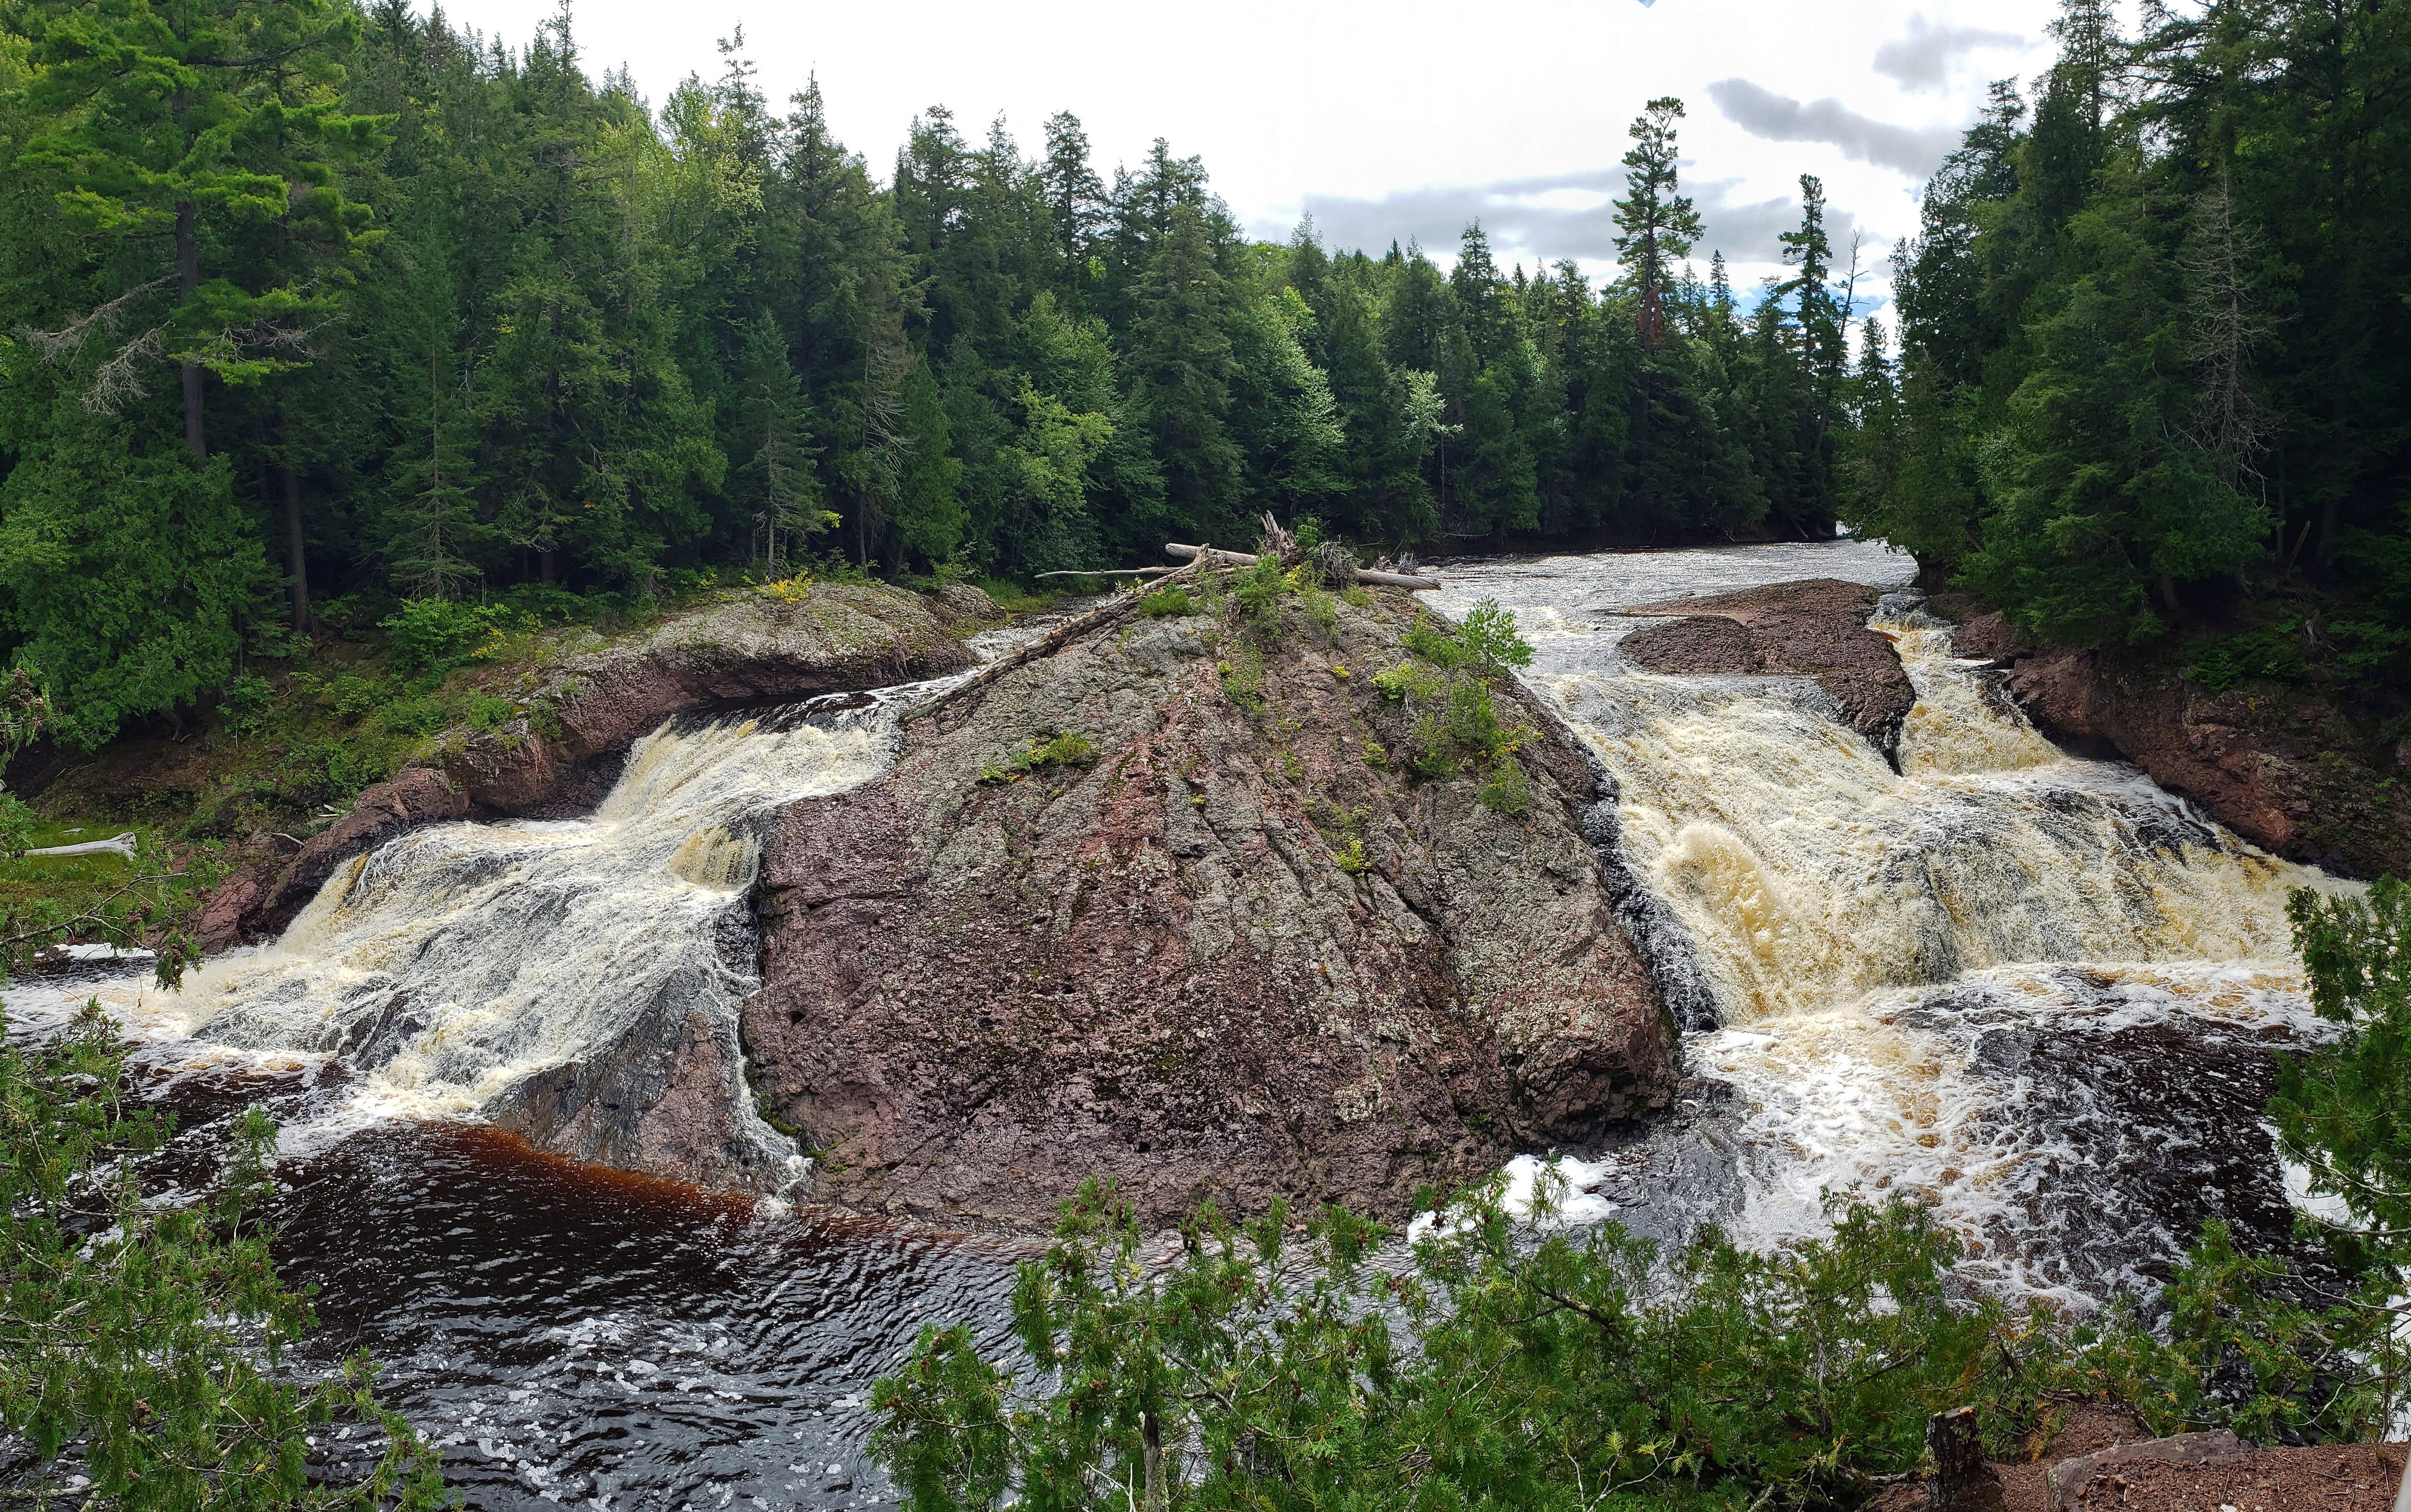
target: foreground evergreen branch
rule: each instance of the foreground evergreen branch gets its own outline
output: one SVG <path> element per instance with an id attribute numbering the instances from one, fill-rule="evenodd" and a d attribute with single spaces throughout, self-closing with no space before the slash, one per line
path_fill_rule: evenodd
<path id="1" fill-rule="evenodd" d="M 233 1147 L 211 1198 L 186 1206 L 146 1198 L 137 1170 L 168 1133 L 166 1120 L 127 1103 L 124 1046 L 95 1003 L 48 1044 L 0 1046 L 0 1496 L 100 1512 L 151 1508 L 417 1508 L 443 1503 L 436 1452 L 373 1398 L 368 1361 L 357 1357 L 334 1379 L 307 1380 L 285 1365 L 285 1350 L 313 1325 L 308 1301 L 277 1280 L 257 1210 L 268 1190 L 273 1127 L 255 1109 L 233 1127 Z"/>
<path id="2" fill-rule="evenodd" d="M 1558 1220 L 1564 1184 L 1551 1173 L 1527 1214 L 1509 1211 L 1502 1176 L 1448 1204 L 1402 1257 L 1381 1227 L 1334 1208 L 1294 1226 L 1284 1207 L 1235 1225 L 1208 1206 L 1180 1229 L 1177 1253 L 1148 1256 L 1132 1208 L 1095 1182 L 1066 1206 L 1047 1257 L 1023 1266 L 1013 1301 L 1016 1359 L 960 1327 L 925 1330 L 903 1368 L 875 1388 L 875 1447 L 915 1508 L 1220 1508 L 1843 1506 L 1919 1468 L 1929 1415 L 1971 1403 L 1993 1455 L 2006 1459 L 2076 1399 L 2118 1401 L 2162 1432 L 2221 1425 L 2262 1440 L 2298 1443 L 2382 1436 L 2405 1405 L 2405 1260 L 2411 1260 L 2411 888 L 2387 880 L 2363 900 L 2295 897 L 2297 938 L 2319 1012 L 2349 1026 L 2341 1040 L 2287 1062 L 2272 1112 L 2285 1149 L 2347 1214 L 2326 1227 L 2347 1287 L 2323 1291 L 2280 1258 L 2245 1254 L 2224 1223 L 2212 1221 L 2148 1313 L 2131 1299 L 2091 1319 L 2013 1309 L 1955 1276 L 1963 1242 L 1914 1200 L 1836 1201 L 1831 1237 L 1759 1256 L 1708 1228 L 1669 1258 L 1611 1221 L 1578 1230 Z"/>

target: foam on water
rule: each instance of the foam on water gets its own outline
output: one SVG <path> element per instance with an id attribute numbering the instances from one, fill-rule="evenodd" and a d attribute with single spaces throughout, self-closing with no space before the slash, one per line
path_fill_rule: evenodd
<path id="1" fill-rule="evenodd" d="M 848 725 L 731 720 L 687 728 L 665 725 L 632 747 L 621 779 L 590 820 L 448 823 L 421 827 L 340 868 L 275 943 L 211 958 L 174 994 L 132 981 L 105 985 L 101 995 L 158 1062 L 289 1069 L 300 1059 L 341 1059 L 357 1076 L 346 1095 L 311 1122 L 322 1139 L 377 1119 L 475 1117 L 533 1075 L 605 1051 L 647 1014 L 667 1005 L 733 1030 L 738 1002 L 756 983 L 748 901 L 767 819 L 783 804 L 852 788 L 882 772 L 892 758 L 893 722 L 876 711 Z"/>
<path id="2" fill-rule="evenodd" d="M 1732 552 L 1702 578 L 1690 554 L 1637 554 L 1475 565 L 1453 572 L 1439 606 L 1454 614 L 1490 595 L 1514 608 L 1537 649 L 1528 681 L 1562 712 L 1615 785 L 1623 860 L 1686 934 L 1725 1027 L 1688 1039 L 1701 1116 L 1676 1120 L 1619 1156 L 1629 1183 L 1686 1161 L 1713 1174 L 1653 1188 L 1655 1211 L 1618 1214 L 1671 1240 L 1704 1217 L 1761 1246 L 1820 1231 L 1828 1193 L 1921 1193 L 1980 1247 L 1980 1267 L 2004 1289 L 2078 1304 L 2148 1286 L 2150 1272 L 2190 1243 L 2204 1211 L 2283 1210 L 2282 1181 L 2258 1116 L 2270 1049 L 2323 1034 L 2304 1005 L 2284 909 L 2290 889 L 2350 886 L 2264 853 L 2199 816 L 2130 765 L 2069 757 L 2032 728 L 1985 663 L 1955 655 L 1949 627 L 1923 615 L 1913 593 L 1886 598 L 1873 625 L 1893 639 L 1917 695 L 1892 761 L 1841 721 L 1824 692 L 1804 678 L 1658 676 L 1626 664 L 1615 651 L 1635 605 L 1813 575 L 1902 587 L 1914 564 L 1868 543 Z"/>

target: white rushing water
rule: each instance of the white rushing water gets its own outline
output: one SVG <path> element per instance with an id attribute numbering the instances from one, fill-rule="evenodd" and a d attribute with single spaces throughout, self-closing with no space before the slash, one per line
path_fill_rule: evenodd
<path id="1" fill-rule="evenodd" d="M 788 802 L 847 790 L 881 773 L 892 759 L 894 722 L 878 709 L 845 724 L 732 719 L 658 730 L 632 747 L 619 782 L 590 819 L 446 823 L 418 828 L 341 867 L 275 943 L 212 957 L 173 994 L 133 981 L 103 985 L 103 1001 L 148 1046 L 148 1059 L 186 1069 L 247 1063 L 283 1071 L 340 1058 L 357 1078 L 314 1129 L 335 1135 L 368 1120 L 477 1116 L 533 1075 L 605 1053 L 641 1021 L 664 1008 L 700 1013 L 733 1035 L 738 1002 L 757 985 L 748 895 L 767 817 Z"/>
<path id="2" fill-rule="evenodd" d="M 1811 575 L 1903 587 L 1914 564 L 1878 545 L 1848 543 L 1481 563 L 1453 571 L 1438 606 L 1454 614 L 1490 595 L 1514 609 L 1537 648 L 1528 680 L 1558 707 L 1615 782 L 1623 856 L 1637 879 L 1679 925 L 1723 1026 L 1688 1037 L 1697 1092 L 1717 1093 L 1729 1189 L 1687 1203 L 1759 1244 L 1819 1230 L 1825 1192 L 1919 1192 L 1984 1248 L 1984 1263 L 2011 1289 L 2078 1303 L 2145 1283 L 2143 1271 L 2193 1238 L 2173 1183 L 2234 1184 L 2253 1105 L 2267 1045 L 2316 1034 L 2288 948 L 2287 891 L 2343 885 L 2248 846 L 2123 763 L 2070 758 L 2032 729 L 1982 664 L 1953 656 L 1948 629 L 1896 594 L 1877 612 L 1919 694 L 1892 762 L 1843 722 L 1811 682 L 1772 676 L 1657 676 L 1621 662 L 1615 643 L 1642 621 L 1610 611 Z M 1628 1217 L 1647 1217 L 1649 1168 L 1697 1129 L 1628 1152 Z"/>

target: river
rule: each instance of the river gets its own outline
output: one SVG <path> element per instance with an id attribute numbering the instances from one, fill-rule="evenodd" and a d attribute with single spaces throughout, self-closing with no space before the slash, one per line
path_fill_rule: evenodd
<path id="1" fill-rule="evenodd" d="M 1559 709 L 1618 785 L 1625 857 L 1704 1007 L 1685 1046 L 1692 1074 L 1670 1113 L 1585 1158 L 1584 1209 L 1669 1240 L 1707 1220 L 1763 1245 L 1816 1230 L 1826 1191 L 1919 1192 L 1979 1245 L 1978 1271 L 2001 1290 L 2082 1306 L 2154 1283 L 2212 1213 L 2229 1216 L 2256 1244 L 2284 1243 L 2288 1199 L 2261 1119 L 2272 1050 L 2317 1035 L 2287 950 L 2287 889 L 2340 885 L 2250 849 L 2124 764 L 2069 758 L 2039 736 L 1909 594 L 1878 608 L 1918 691 L 1895 764 L 1831 718 L 1813 684 L 1778 677 L 1656 677 L 1616 657 L 1631 605 L 1811 576 L 1905 589 L 1914 564 L 1875 543 L 1843 542 L 1503 560 L 1453 567 L 1437 605 L 1456 614 L 1486 595 L 1514 610 L 1537 650 L 1528 683 Z M 761 823 L 782 803 L 862 782 L 884 768 L 893 735 L 879 710 L 791 714 L 650 736 L 592 819 L 430 826 L 338 876 L 278 944 L 215 959 L 175 996 L 108 969 L 13 986 L 9 1011 L 31 1028 L 97 995 L 139 1040 L 146 1085 L 184 1121 L 168 1172 L 203 1172 L 224 1115 L 261 1098 L 284 1124 L 279 1255 L 289 1279 L 319 1287 L 315 1359 L 370 1350 L 392 1402 L 446 1447 L 448 1472 L 477 1507 L 700 1508 L 869 1505 L 893 1494 L 865 1456 L 868 1388 L 927 1321 L 970 1320 L 1001 1340 L 1002 1299 L 1028 1244 L 730 1200 L 530 1154 L 476 1121 L 527 1074 L 590 1056 L 656 1008 L 699 1012 L 730 1034 L 753 966 L 747 895 Z"/>

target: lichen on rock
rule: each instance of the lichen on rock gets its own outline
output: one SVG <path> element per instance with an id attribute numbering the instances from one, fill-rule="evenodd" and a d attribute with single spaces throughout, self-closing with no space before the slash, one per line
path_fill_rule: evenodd
<path id="1" fill-rule="evenodd" d="M 1519 815 L 1481 801 L 1491 769 L 1431 753 L 1416 709 L 1383 696 L 1367 673 L 1402 661 L 1414 607 L 1387 592 L 1354 603 L 1294 595 L 1265 623 L 1235 612 L 1150 618 L 1091 633 L 910 726 L 896 768 L 860 790 L 793 806 L 766 844 L 758 895 L 765 986 L 743 1014 L 752 1083 L 768 1117 L 802 1133 L 819 1161 L 815 1197 L 860 1208 L 1020 1222 L 1043 1218 L 1089 1174 L 1109 1175 L 1149 1215 L 1170 1218 L 1209 1197 L 1251 1211 L 1277 1194 L 1399 1215 L 1421 1185 L 1477 1178 L 1517 1151 L 1576 1141 L 1654 1106 L 1673 1081 L 1671 1040 L 1650 976 L 1622 931 L 1581 822 L 1594 788 L 1589 767 L 1511 678 L 1487 692 L 1524 739 L 1507 753 L 1528 794 Z"/>

